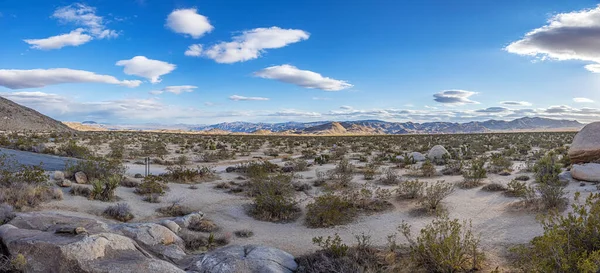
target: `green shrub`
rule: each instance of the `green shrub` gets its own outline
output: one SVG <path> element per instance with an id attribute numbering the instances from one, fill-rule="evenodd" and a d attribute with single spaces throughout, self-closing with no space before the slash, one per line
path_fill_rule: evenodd
<path id="1" fill-rule="evenodd" d="M 405 222 L 397 229 L 405 236 L 409 243 L 410 251 L 410 257 L 414 264 L 425 269 L 429 272 L 468 272 L 480 269 L 485 258 L 479 246 L 480 241 L 478 237 L 472 233 L 472 223 L 464 221 L 461 225 L 458 219 L 451 220 L 445 215 L 434 220 L 420 231 L 418 238 L 413 238 L 409 225 Z"/>
<path id="2" fill-rule="evenodd" d="M 92 184 L 93 187 L 90 193 L 89 198 L 93 200 L 108 201 L 112 201 L 116 198 L 115 193 L 116 188 L 118 187 L 121 181 L 121 176 L 115 175 L 105 179 L 95 180 Z"/>
<path id="3" fill-rule="evenodd" d="M 425 186 L 426 188 L 426 183 L 422 182 L 417 179 L 415 180 L 411 180 L 400 182 L 397 191 L 398 193 L 401 198 L 410 199 L 416 199 L 420 198 L 423 194 Z"/>
<path id="4" fill-rule="evenodd" d="M 86 174 L 87 178 L 91 181 L 95 180 L 108 179 L 108 178 L 116 175 L 122 177 L 126 171 L 126 167 L 123 165 L 121 160 L 115 159 L 111 159 L 93 158 L 95 159 L 90 159 L 75 161 L 77 162 L 67 161 L 65 169 L 67 173 L 74 174 L 80 171 Z"/>
<path id="5" fill-rule="evenodd" d="M 566 216 L 556 213 L 551 213 L 539 219 L 545 234 L 534 238 L 527 246 L 520 246 L 511 250 L 517 255 L 517 266 L 525 272 L 598 272 L 600 268 L 600 237 L 598 233 L 600 226 L 600 194 L 590 194 L 583 205 L 572 204 L 573 210 Z"/>
<path id="6" fill-rule="evenodd" d="M 353 220 L 356 214 L 356 210 L 351 202 L 338 195 L 329 193 L 316 197 L 313 202 L 307 205 L 306 218 L 306 225 L 311 228 L 328 227 L 344 224 Z"/>
<path id="7" fill-rule="evenodd" d="M 167 172 L 161 175 L 164 179 L 170 182 L 181 183 L 191 183 L 202 182 L 207 181 L 216 177 L 215 171 L 212 168 L 205 166 L 194 168 L 194 169 L 179 165 L 174 166 L 169 166 L 166 168 Z"/>
<path id="8" fill-rule="evenodd" d="M 478 159 L 472 161 L 468 169 L 463 172 L 463 176 L 464 180 L 458 184 L 459 188 L 468 189 L 480 186 L 483 182 L 483 179 L 487 177 L 487 173 L 484 167 L 485 159 Z"/>
<path id="9" fill-rule="evenodd" d="M 168 187 L 163 181 L 161 177 L 152 175 L 147 175 L 142 181 L 136 188 L 134 192 L 141 195 L 145 195 L 154 194 L 163 195 L 168 188 Z"/>
<path id="10" fill-rule="evenodd" d="M 442 209 L 441 202 L 444 199 L 454 191 L 454 185 L 450 183 L 446 183 L 445 181 L 437 181 L 435 184 L 427 185 L 424 189 L 424 193 L 419 201 L 420 205 L 429 212 L 438 212 Z"/>
<path id="11" fill-rule="evenodd" d="M 497 183 L 490 183 L 492 184 L 488 184 L 482 187 L 482 190 L 485 191 L 493 192 L 500 191 L 506 191 L 507 189 L 504 185 Z"/>
<path id="12" fill-rule="evenodd" d="M 250 214 L 257 219 L 266 221 L 277 222 L 283 222 L 292 221 L 299 217 L 301 211 L 294 198 L 294 194 L 295 190 L 291 182 L 291 176 L 279 174 L 265 179 L 253 179 L 250 183 L 251 186 L 250 193 L 254 198 L 253 206 L 250 211 Z"/>
<path id="13" fill-rule="evenodd" d="M 109 217 L 123 222 L 126 222 L 134 218 L 134 217 L 128 204 L 126 203 L 118 203 L 118 204 L 110 206 L 105 209 L 104 214 Z"/>
<path id="14" fill-rule="evenodd" d="M 422 165 L 420 169 L 421 175 L 424 177 L 431 177 L 435 175 L 436 174 L 436 170 L 434 165 L 431 161 L 427 160 Z"/>
<path id="15" fill-rule="evenodd" d="M 334 237 L 329 236 L 325 239 L 321 236 L 312 238 L 313 243 L 320 247 L 324 251 L 330 254 L 335 257 L 341 257 L 346 256 L 349 249 L 347 245 L 343 243 L 341 239 L 337 233 L 335 233 Z"/>
<path id="16" fill-rule="evenodd" d="M 507 191 L 504 193 L 508 196 L 513 197 L 523 197 L 526 195 L 528 187 L 527 186 L 525 182 L 522 182 L 515 179 L 516 180 L 511 180 L 507 185 Z"/>
<path id="17" fill-rule="evenodd" d="M 77 145 L 76 141 L 72 140 L 62 145 L 58 148 L 58 152 L 62 155 L 70 157 L 81 158 L 86 158 L 91 156 L 92 152 L 86 147 Z"/>
<path id="18" fill-rule="evenodd" d="M 384 173 L 384 175 L 380 178 L 379 182 L 382 184 L 387 185 L 396 185 L 400 182 L 398 174 L 391 168 L 387 168 Z"/>

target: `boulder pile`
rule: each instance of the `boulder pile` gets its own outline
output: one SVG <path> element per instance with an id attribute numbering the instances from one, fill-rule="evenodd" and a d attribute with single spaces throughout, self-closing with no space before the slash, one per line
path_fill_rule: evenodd
<path id="1" fill-rule="evenodd" d="M 583 181 L 596 182 L 600 182 L 600 122 L 595 122 L 587 125 L 576 135 L 571 145 L 568 153 L 572 163 L 571 174 L 574 179 Z"/>

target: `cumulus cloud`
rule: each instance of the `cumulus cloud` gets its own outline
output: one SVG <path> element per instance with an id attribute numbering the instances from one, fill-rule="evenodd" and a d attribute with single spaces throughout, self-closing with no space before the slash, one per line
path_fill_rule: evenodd
<path id="1" fill-rule="evenodd" d="M 500 113 L 509 111 L 509 109 L 504 107 L 488 107 L 490 108 L 476 110 L 476 112 L 481 113 Z"/>
<path id="2" fill-rule="evenodd" d="M 523 101 L 503 101 L 499 103 L 503 105 L 518 106 L 530 106 L 533 105 L 529 102 Z"/>
<path id="3" fill-rule="evenodd" d="M 176 67 L 176 65 L 165 62 L 157 60 L 149 59 L 144 56 L 136 56 L 131 59 L 127 60 L 121 60 L 116 63 L 117 66 L 124 66 L 124 73 L 128 75 L 134 75 L 149 79 L 151 83 L 157 83 L 161 82 L 160 76 L 167 74 L 173 71 Z"/>
<path id="4" fill-rule="evenodd" d="M 194 89 L 197 89 L 197 86 L 187 85 L 183 85 L 179 86 L 168 86 L 160 90 L 154 90 L 149 92 L 150 94 L 157 95 L 161 94 L 165 92 L 172 93 L 178 95 L 184 93 L 190 93 L 194 91 Z"/>
<path id="5" fill-rule="evenodd" d="M 353 87 L 353 85 L 345 81 L 324 77 L 318 73 L 306 70 L 301 70 L 291 65 L 282 65 L 278 66 L 274 66 L 263 69 L 254 73 L 255 76 L 267 79 L 272 79 L 287 83 L 295 84 L 302 87 L 314 89 L 320 89 L 326 91 L 338 91 Z"/>
<path id="6" fill-rule="evenodd" d="M 187 56 L 197 57 L 201 56 L 202 52 L 202 45 L 198 44 L 194 44 L 190 46 L 189 45 L 188 50 L 185 51 L 184 55 Z"/>
<path id="7" fill-rule="evenodd" d="M 214 28 L 210 23 L 207 17 L 197 13 L 197 9 L 193 8 L 188 9 L 178 9 L 171 12 L 168 16 L 166 20 L 166 26 L 176 33 L 190 35 L 192 38 L 197 39 L 203 36 L 207 33 L 210 33 Z"/>
<path id="8" fill-rule="evenodd" d="M 72 24 L 80 27 L 68 33 L 40 39 L 25 39 L 24 42 L 30 44 L 31 48 L 44 50 L 59 49 L 66 46 L 78 46 L 86 43 L 94 39 L 115 38 L 119 36 L 118 32 L 107 28 L 103 17 L 96 15 L 96 8 L 78 3 L 71 5 L 57 8 L 53 14 L 52 17 L 66 24 Z"/>
<path id="9" fill-rule="evenodd" d="M 237 101 L 265 101 L 269 100 L 269 98 L 259 97 L 248 97 L 236 95 L 233 95 L 229 97 L 230 100 Z"/>
<path id="10" fill-rule="evenodd" d="M 25 39 L 24 41 L 32 46 L 31 48 L 44 50 L 59 49 L 66 46 L 78 46 L 86 43 L 92 40 L 92 36 L 83 33 L 83 29 L 79 28 L 79 29 L 74 30 L 69 33 L 50 37 L 42 39 Z"/>
<path id="11" fill-rule="evenodd" d="M 573 101 L 577 103 L 594 103 L 594 101 L 588 98 L 573 98 Z"/>
<path id="12" fill-rule="evenodd" d="M 572 107 L 564 105 L 561 105 L 557 106 L 551 106 L 544 110 L 544 112 L 549 113 L 561 113 L 572 112 L 575 110 Z"/>
<path id="13" fill-rule="evenodd" d="M 21 70 L 12 70 L 0 69 L 0 86 L 3 86 L 12 89 L 37 88 L 52 85 L 67 83 L 101 83 L 114 84 L 129 87 L 138 87 L 142 82 L 138 80 L 119 80 L 112 76 L 106 75 L 100 75 L 92 72 L 81 70 L 76 70 L 64 68 L 56 68 L 54 69 L 43 69 Z"/>
<path id="14" fill-rule="evenodd" d="M 600 72 L 600 52 L 600 5 L 594 8 L 577 11 L 557 14 L 553 16 L 548 20 L 546 25 L 528 32 L 523 38 L 508 45 L 505 50 L 511 53 L 537 57 L 541 59 L 568 60 L 578 60 L 594 62 L 594 64 L 586 65 L 586 69 L 596 73 Z"/>
<path id="15" fill-rule="evenodd" d="M 478 94 L 475 92 L 463 90 L 446 90 L 441 92 L 434 94 L 434 101 L 441 103 L 448 104 L 455 104 L 459 105 L 464 104 L 477 104 L 480 103 L 469 99 L 472 95 Z"/>
<path id="16" fill-rule="evenodd" d="M 203 50 L 200 46 L 192 48 L 193 44 L 186 52 L 186 56 L 206 57 L 214 60 L 219 63 L 231 63 L 247 61 L 258 58 L 268 49 L 272 49 L 281 48 L 293 43 L 308 39 L 310 34 L 302 30 L 294 29 L 284 29 L 277 27 L 272 27 L 268 28 L 260 28 L 244 31 L 239 35 L 233 37 L 231 42 L 222 42 L 208 47 Z"/>

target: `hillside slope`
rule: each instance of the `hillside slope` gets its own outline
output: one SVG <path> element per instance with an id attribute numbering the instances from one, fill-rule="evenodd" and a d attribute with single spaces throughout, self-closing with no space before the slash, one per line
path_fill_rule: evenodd
<path id="1" fill-rule="evenodd" d="M 73 130 L 66 125 L 60 122 L 42 114 L 30 108 L 20 105 L 2 97 L 0 97 L 0 131 L 19 131 L 42 132 L 69 132 Z"/>

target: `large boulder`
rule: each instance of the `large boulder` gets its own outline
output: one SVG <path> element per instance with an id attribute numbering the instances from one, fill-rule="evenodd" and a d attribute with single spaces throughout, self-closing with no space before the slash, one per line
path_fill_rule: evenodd
<path id="1" fill-rule="evenodd" d="M 422 153 L 418 152 L 413 152 L 409 154 L 409 157 L 412 157 L 414 161 L 418 162 L 425 161 L 426 159 L 426 158 Z"/>
<path id="2" fill-rule="evenodd" d="M 574 179 L 582 181 L 596 182 L 600 182 L 600 164 L 596 163 L 588 163 L 584 164 L 574 164 L 571 169 L 571 174 Z"/>
<path id="3" fill-rule="evenodd" d="M 204 254 L 197 257 L 186 270 L 191 272 L 208 273 L 222 273 L 237 272 L 260 273 L 290 273 L 295 271 L 298 266 L 291 254 L 275 248 L 255 245 L 245 245 L 247 246 L 231 245 Z"/>
<path id="4" fill-rule="evenodd" d="M 150 223 L 134 223 L 130 224 L 119 224 L 112 227 L 111 231 L 125 236 L 134 240 L 143 247 L 159 257 L 159 258 L 175 262 L 179 261 L 186 256 L 184 250 L 184 243 L 182 239 L 166 227 L 158 224 Z"/>
<path id="5" fill-rule="evenodd" d="M 571 158 L 571 162 L 575 164 L 580 163 L 584 163 L 595 162 L 600 160 L 600 122 L 595 122 L 587 125 L 576 135 L 569 150 L 569 157 Z"/>
<path id="6" fill-rule="evenodd" d="M 87 184 L 88 182 L 88 178 L 86 174 L 84 172 L 80 171 L 78 173 L 77 171 L 74 175 L 76 183 L 81 184 Z"/>
<path id="7" fill-rule="evenodd" d="M 69 235 L 47 231 L 19 228 L 10 224 L 0 225 L 0 237 L 9 255 L 14 256 L 21 254 L 26 258 L 25 272 L 89 272 L 93 273 L 116 272 L 156 272 L 177 273 L 184 272 L 173 264 L 154 258 L 140 247 L 131 239 L 121 235 L 110 233 L 101 233 L 90 235 Z"/>
<path id="8" fill-rule="evenodd" d="M 441 145 L 437 145 L 433 147 L 432 147 L 428 153 L 427 156 L 430 160 L 435 161 L 443 160 L 450 157 L 450 153 L 442 146 Z"/>

